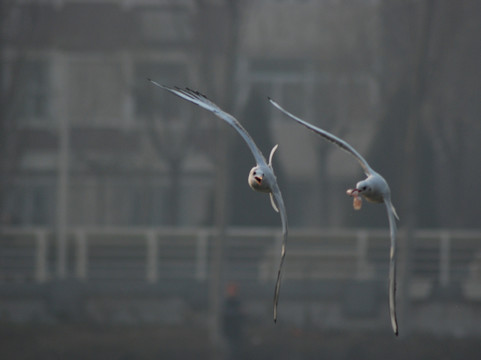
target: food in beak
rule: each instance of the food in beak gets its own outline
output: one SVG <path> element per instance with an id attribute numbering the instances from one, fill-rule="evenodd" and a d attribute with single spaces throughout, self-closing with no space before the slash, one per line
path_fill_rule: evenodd
<path id="1" fill-rule="evenodd" d="M 346 192 L 347 195 L 352 196 L 357 196 L 357 195 L 359 192 L 359 190 L 357 189 L 348 189 Z"/>
<path id="2" fill-rule="evenodd" d="M 353 200 L 353 206 L 354 210 L 360 210 L 362 206 L 362 198 L 360 196 L 356 195 L 354 195 Z"/>
<path id="3" fill-rule="evenodd" d="M 348 189 L 346 192 L 348 195 L 353 197 L 353 208 L 356 210 L 360 210 L 362 206 L 362 199 L 360 195 L 359 197 L 359 190 L 357 189 Z"/>

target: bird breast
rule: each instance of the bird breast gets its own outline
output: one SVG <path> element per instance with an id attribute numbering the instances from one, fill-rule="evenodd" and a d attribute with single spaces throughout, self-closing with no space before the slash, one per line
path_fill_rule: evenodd
<path id="1" fill-rule="evenodd" d="M 383 203 L 384 201 L 384 199 L 381 193 L 373 191 L 369 191 L 371 192 L 365 192 L 361 193 L 367 201 L 374 203 Z"/>

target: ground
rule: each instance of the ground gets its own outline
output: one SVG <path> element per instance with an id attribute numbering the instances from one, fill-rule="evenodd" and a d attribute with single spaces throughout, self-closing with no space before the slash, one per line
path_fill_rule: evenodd
<path id="1" fill-rule="evenodd" d="M 101 359 L 137 360 L 158 359 L 213 359 L 213 354 L 205 329 L 192 327 L 170 327 L 149 325 L 103 326 L 88 324 L 24 325 L 0 324 L 0 358 L 20 360 L 41 359 L 88 359 L 92 360 Z M 436 337 L 425 335 L 413 335 L 402 338 L 396 338 L 388 332 L 384 333 L 366 331 L 361 333 L 306 331 L 294 328 L 286 328 L 274 326 L 264 329 L 250 329 L 246 332 L 244 344 L 238 358 L 253 360 L 260 359 L 325 359 L 334 360 L 391 359 L 421 359 L 425 360 L 478 359 L 481 352 L 481 343 L 475 338 Z"/>

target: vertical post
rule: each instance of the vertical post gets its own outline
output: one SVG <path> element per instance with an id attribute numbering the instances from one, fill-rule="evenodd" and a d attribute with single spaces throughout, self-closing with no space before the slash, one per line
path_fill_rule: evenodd
<path id="1" fill-rule="evenodd" d="M 36 244 L 35 267 L 35 280 L 40 283 L 46 282 L 48 276 L 47 269 L 47 239 L 45 230 L 39 230 L 36 235 Z"/>
<path id="2" fill-rule="evenodd" d="M 200 231 L 197 236 L 196 249 L 196 271 L 195 276 L 197 281 L 202 281 L 206 279 L 207 259 L 207 252 L 208 236 L 206 231 Z"/>
<path id="3" fill-rule="evenodd" d="M 440 239 L 440 255 L 439 262 L 440 260 L 439 266 L 440 270 L 439 275 L 439 282 L 442 287 L 446 287 L 449 283 L 450 279 L 450 237 L 448 231 L 442 231 Z"/>
<path id="4" fill-rule="evenodd" d="M 77 278 L 83 280 L 87 279 L 87 266 L 88 260 L 87 251 L 88 251 L 86 235 L 84 230 L 79 230 L 75 233 L 76 253 L 76 274 Z"/>
<path id="5" fill-rule="evenodd" d="M 359 280 L 368 278 L 368 267 L 366 259 L 367 254 L 368 240 L 367 232 L 364 230 L 359 230 L 356 237 L 357 249 L 357 272 L 356 276 Z"/>
<path id="6" fill-rule="evenodd" d="M 148 283 L 155 283 L 158 279 L 158 271 L 157 267 L 158 263 L 157 258 L 158 260 L 158 242 L 154 231 L 147 231 L 147 241 L 146 246 L 147 250 L 146 259 L 146 275 Z"/>
<path id="7" fill-rule="evenodd" d="M 62 62 L 58 54 L 54 60 L 54 91 L 53 95 L 54 103 L 54 116 L 58 126 L 58 142 L 57 185 L 56 227 L 57 249 L 57 258 L 56 271 L 58 279 L 64 279 L 67 274 L 66 266 L 67 256 L 67 244 L 68 198 L 69 176 L 70 142 L 70 127 L 68 114 L 63 109 L 65 102 L 64 94 L 65 90 L 62 86 L 64 81 L 63 76 L 64 74 L 62 66 Z"/>

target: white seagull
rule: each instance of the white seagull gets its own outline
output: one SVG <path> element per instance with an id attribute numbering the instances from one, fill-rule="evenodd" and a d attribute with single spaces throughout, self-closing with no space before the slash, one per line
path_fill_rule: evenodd
<path id="1" fill-rule="evenodd" d="M 281 272 L 286 252 L 286 248 L 288 228 L 286 212 L 283 200 L 272 165 L 272 159 L 278 145 L 274 146 L 270 153 L 269 159 L 268 163 L 250 135 L 238 121 L 231 115 L 227 113 L 199 92 L 189 89 L 173 88 L 162 85 L 148 78 L 151 83 L 201 107 L 213 113 L 218 117 L 225 121 L 237 131 L 242 137 L 251 151 L 256 161 L 257 165 L 250 170 L 248 178 L 248 184 L 253 190 L 266 193 L 269 193 L 272 206 L 276 212 L 279 212 L 282 224 L 282 229 L 283 239 L 281 249 L 281 258 L 278 271 L 274 295 L 274 321 L 277 321 L 277 306 L 280 288 Z"/>
<path id="2" fill-rule="evenodd" d="M 371 168 L 367 162 L 350 144 L 326 131 L 314 126 L 299 118 L 284 109 L 277 103 L 273 100 L 269 98 L 270 103 L 282 112 L 307 128 L 333 143 L 356 158 L 360 164 L 367 178 L 357 183 L 355 189 L 351 189 L 347 190 L 347 194 L 354 197 L 354 208 L 358 211 L 361 207 L 361 198 L 357 196 L 361 195 L 368 201 L 376 203 L 384 203 L 386 207 L 390 229 L 390 238 L 391 242 L 390 251 L 389 280 L 389 305 L 391 322 L 392 328 L 396 336 L 398 335 L 398 327 L 396 313 L 396 301 L 395 297 L 396 287 L 396 231 L 397 231 L 395 218 L 399 220 L 399 218 L 394 207 L 391 202 L 391 195 L 389 186 L 385 179 Z"/>

